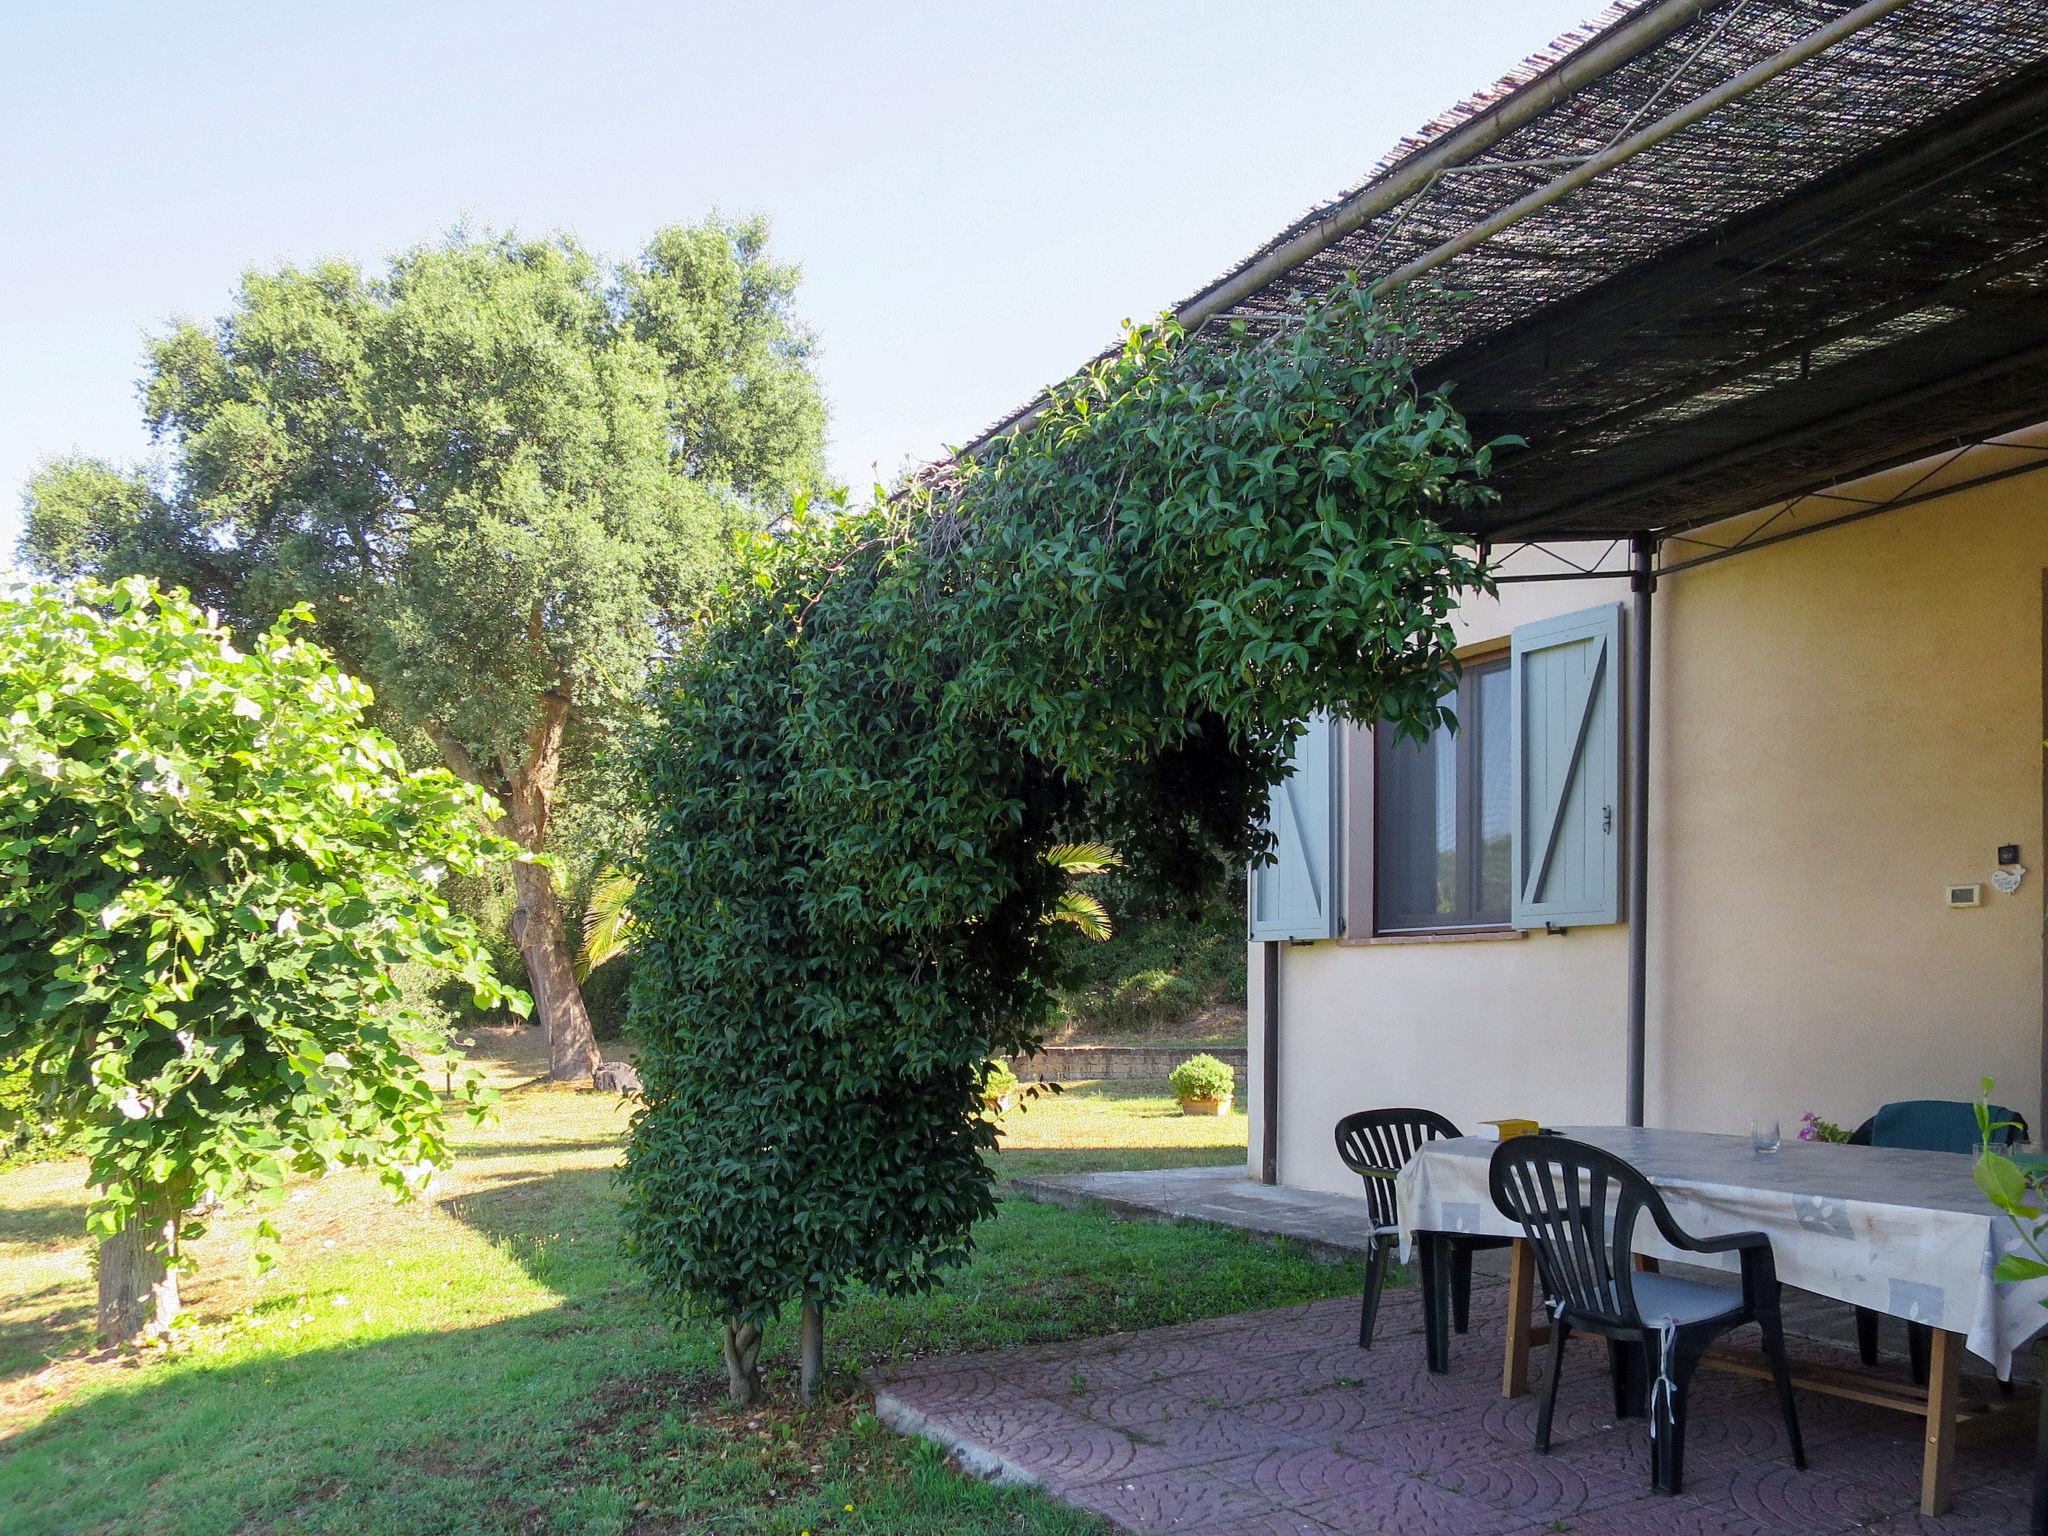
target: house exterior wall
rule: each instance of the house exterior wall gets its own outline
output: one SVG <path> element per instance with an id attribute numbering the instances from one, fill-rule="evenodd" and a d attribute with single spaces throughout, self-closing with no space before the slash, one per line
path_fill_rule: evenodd
<path id="1" fill-rule="evenodd" d="M 1996 483 L 1676 575 L 1659 587 L 1654 628 L 1647 1118 L 1652 1125 L 1739 1133 L 1767 1114 L 1792 1131 L 1807 1108 L 1852 1125 L 1888 1099 L 1972 1097 L 1983 1075 L 2039 1128 L 2043 1022 L 2043 583 L 2048 564 L 2048 475 Z M 1283 1184 L 1340 1191 L 1353 1182 L 1333 1154 L 1330 1128 L 1341 1112 L 1370 1105 L 1426 1104 L 1465 1124 L 1509 1114 L 1558 1123 L 1619 1122 L 1624 1110 L 1626 927 L 1508 938 L 1322 943 L 1283 951 L 1277 1161 Z M 1626 583 L 1607 580 L 1515 586 L 1460 613 L 1460 640 L 1482 650 L 1520 623 L 1626 597 Z M 1352 774 L 1346 907 L 1362 916 L 1369 870 L 1370 783 Z M 1261 1002 L 1255 946 L 1249 1103 L 1254 1167 L 1261 1143 Z M 2031 874 L 2009 898 L 1988 886 L 1998 844 L 2017 841 Z M 1949 910 L 1946 885 L 1985 882 L 1983 908 Z"/>

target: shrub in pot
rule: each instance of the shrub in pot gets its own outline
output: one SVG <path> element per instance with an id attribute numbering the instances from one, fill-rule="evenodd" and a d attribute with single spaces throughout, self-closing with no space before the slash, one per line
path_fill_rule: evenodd
<path id="1" fill-rule="evenodd" d="M 1229 1111 L 1234 1089 L 1234 1069 L 1214 1056 L 1204 1053 L 1189 1057 L 1171 1072 L 1169 1082 L 1185 1114 L 1220 1115 Z"/>
<path id="2" fill-rule="evenodd" d="M 988 1113 L 997 1114 L 1005 1112 L 1011 1107 L 1019 1085 L 1019 1079 L 1006 1062 L 998 1058 L 988 1061 L 982 1085 L 982 1100 L 984 1108 Z"/>

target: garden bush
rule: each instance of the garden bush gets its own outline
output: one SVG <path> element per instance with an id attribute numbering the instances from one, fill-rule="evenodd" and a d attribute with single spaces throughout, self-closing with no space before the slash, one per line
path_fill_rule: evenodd
<path id="1" fill-rule="evenodd" d="M 1133 881 L 1184 896 L 1214 888 L 1268 848 L 1260 819 L 1267 790 L 1285 775 L 1300 721 L 1321 709 L 1422 733 L 1441 724 L 1456 669 L 1450 614 L 1485 572 L 1438 519 L 1483 499 L 1488 456 L 1444 398 L 1415 391 L 1401 319 L 1347 287 L 1264 336 L 1237 327 L 1190 339 L 1169 322 L 1132 331 L 1121 349 L 1054 391 L 1044 413 L 1012 436 L 867 508 L 801 509 L 775 536 L 755 539 L 662 680 L 640 759 L 651 799 L 638 894 L 632 1016 L 647 1093 L 625 1164 L 629 1240 L 659 1292 L 676 1306 L 722 1315 L 734 1396 L 754 1394 L 761 1325 L 791 1301 L 801 1310 L 805 1386 L 817 1379 L 824 1309 L 848 1286 L 925 1289 L 968 1255 L 973 1224 L 992 1211 L 982 1063 L 1034 1046 L 1056 1003 L 1053 911 L 1066 882 L 1047 850 L 1086 837 L 1117 848 Z"/>
<path id="2" fill-rule="evenodd" d="M 1246 932 L 1240 880 L 1231 880 L 1222 894 L 1168 905 L 1146 900 L 1143 892 L 1120 880 L 1101 893 L 1118 918 L 1115 936 L 1102 944 L 1066 946 L 1060 958 L 1057 1017 L 1068 1040 L 1100 1040 L 1168 1031 L 1214 1009 L 1242 1015 L 1246 1000 Z"/>
<path id="3" fill-rule="evenodd" d="M 987 1064 L 981 1090 L 983 1107 L 992 1111 L 1007 1107 L 1006 1101 L 1012 1101 L 1019 1088 L 1019 1079 L 1007 1062 L 993 1059 Z"/>
<path id="4" fill-rule="evenodd" d="M 613 1042 L 626 1037 L 629 1021 L 630 999 L 634 962 L 629 950 L 589 973 L 582 983 L 583 996 L 591 1018 L 595 1037 L 602 1042 Z"/>
<path id="5" fill-rule="evenodd" d="M 0 1170 L 65 1155 L 75 1149 L 75 1138 L 46 1119 L 30 1071 L 25 1063 L 0 1066 Z"/>
<path id="6" fill-rule="evenodd" d="M 1173 1069 L 1169 1076 L 1170 1085 L 1176 1097 L 1182 1100 L 1219 1099 L 1235 1091 L 1235 1073 L 1232 1067 L 1210 1054 L 1199 1053 L 1182 1062 Z"/>
<path id="7" fill-rule="evenodd" d="M 1193 982 L 1172 972 L 1150 968 L 1123 979 L 1110 994 L 1106 1011 L 1113 1022 L 1135 1028 L 1186 1018 L 1202 1005 L 1203 995 Z"/>

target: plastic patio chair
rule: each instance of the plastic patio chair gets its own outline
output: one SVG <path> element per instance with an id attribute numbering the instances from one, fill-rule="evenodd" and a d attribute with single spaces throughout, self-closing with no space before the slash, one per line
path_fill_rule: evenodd
<path id="1" fill-rule="evenodd" d="M 1390 1256 L 1399 1247 L 1400 1223 L 1394 1178 L 1426 1141 L 1458 1138 L 1463 1133 L 1446 1117 L 1433 1111 L 1413 1108 L 1383 1108 L 1356 1112 L 1339 1119 L 1334 1131 L 1339 1158 L 1362 1179 L 1373 1225 L 1361 1306 L 1359 1347 L 1371 1348 L 1379 1300 Z M 1458 1334 L 1468 1331 L 1473 1252 L 1508 1246 L 1513 1239 L 1457 1233 L 1421 1233 L 1426 1345 L 1429 1369 L 1440 1374 L 1449 1369 L 1444 1290 L 1448 1281 L 1448 1319 Z"/>
<path id="2" fill-rule="evenodd" d="M 1497 1208 L 1522 1227 L 1534 1251 L 1539 1279 L 1551 1312 L 1550 1375 L 1537 1423 L 1535 1449 L 1548 1453 L 1565 1341 L 1574 1329 L 1608 1339 L 1618 1402 L 1625 1391 L 1625 1362 L 1632 1355 L 1646 1366 L 1654 1488 L 1673 1495 L 1682 1489 L 1686 1394 L 1699 1361 L 1713 1340 L 1749 1322 L 1759 1324 L 1796 1466 L 1806 1465 L 1785 1352 L 1774 1258 L 1769 1238 L 1759 1231 L 1702 1239 L 1680 1229 L 1651 1181 L 1627 1162 L 1599 1148 L 1560 1136 L 1536 1134 L 1504 1142 L 1492 1156 L 1488 1183 Z M 1742 1271 L 1739 1288 L 1633 1269 L 1633 1238 L 1639 1218 L 1647 1212 L 1664 1241 L 1685 1253 L 1738 1255 Z"/>
<path id="3" fill-rule="evenodd" d="M 1966 1101 L 1913 1100 L 1885 1104 L 1850 1135 L 1850 1144 L 1972 1155 L 1976 1152 L 1979 1136 L 1974 1104 Z M 1928 1381 L 1932 1331 L 1929 1323 L 1906 1322 L 1911 1380 L 1923 1387 Z M 1878 1363 L 1878 1336 L 1881 1313 L 1858 1305 L 1854 1310 L 1859 1356 L 1867 1367 Z M 2030 1137 L 2023 1115 L 1994 1104 L 1990 1108 L 1994 1144 L 2002 1149 Z M 2011 1393 L 2010 1377 L 2000 1380 L 2001 1391 Z"/>

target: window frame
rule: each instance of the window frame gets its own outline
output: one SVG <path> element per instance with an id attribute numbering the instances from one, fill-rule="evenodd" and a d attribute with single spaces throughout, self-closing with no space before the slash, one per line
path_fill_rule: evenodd
<path id="1" fill-rule="evenodd" d="M 1494 672 L 1508 673 L 1512 690 L 1512 654 L 1506 640 L 1463 658 L 1457 691 L 1459 727 L 1456 733 L 1458 818 L 1457 879 L 1462 893 L 1476 891 L 1483 851 L 1477 832 L 1483 783 L 1477 760 L 1481 730 L 1467 728 L 1468 719 L 1477 722 L 1480 712 L 1463 707 L 1467 682 Z M 1367 732 L 1371 768 L 1370 841 L 1371 937 L 1393 941 L 1519 935 L 1511 923 L 1512 905 L 1500 917 L 1461 922 L 1433 913 L 1429 923 L 1395 924 L 1385 909 L 1380 880 L 1384 841 L 1380 833 L 1386 775 L 1381 770 L 1382 732 L 1393 728 L 1377 721 Z M 1509 731 L 1513 728 L 1511 701 Z"/>

